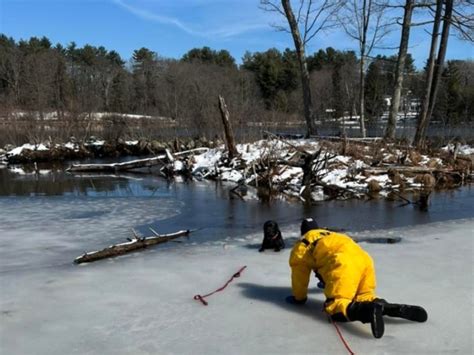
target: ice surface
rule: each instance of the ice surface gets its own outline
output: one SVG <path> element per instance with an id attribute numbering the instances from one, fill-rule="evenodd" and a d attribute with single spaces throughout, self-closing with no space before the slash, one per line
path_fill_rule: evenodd
<path id="1" fill-rule="evenodd" d="M 0 272 L 18 269 L 32 269 L 69 262 L 78 255 L 95 248 L 102 248 L 114 243 L 126 241 L 126 237 L 132 236 L 131 229 L 177 215 L 182 207 L 181 203 L 175 200 L 165 198 L 161 199 L 143 197 L 111 198 L 73 198 L 59 197 L 12 198 L 0 199 L 0 239 L 2 247 L 0 249 Z"/>
<path id="2" fill-rule="evenodd" d="M 35 198 L 20 200 L 0 199 L 0 233 L 2 244 L 0 255 L 0 354 L 88 354 L 347 354 L 333 327 L 321 311 L 324 298 L 313 279 L 308 303 L 301 307 L 287 305 L 283 300 L 290 292 L 289 247 L 280 253 L 256 251 L 261 240 L 261 234 L 253 231 L 234 240 L 231 235 L 221 240 L 198 243 L 192 238 L 182 243 L 171 243 L 121 257 L 78 266 L 72 264 L 73 258 L 97 245 L 108 246 L 112 240 L 122 242 L 129 227 L 178 213 L 181 207 L 172 201 L 138 198 L 130 204 L 119 198 L 90 203 L 86 200 L 61 202 Z M 369 326 L 359 323 L 341 324 L 340 329 L 353 351 L 358 354 L 471 354 L 473 343 L 473 240 L 474 218 L 405 228 L 357 233 L 356 237 L 401 237 L 403 242 L 396 244 L 362 244 L 374 258 L 377 270 L 379 295 L 391 301 L 420 304 L 430 313 L 428 323 L 420 324 L 387 319 L 385 337 L 377 340 L 372 337 Z M 219 288 L 243 265 L 247 266 L 241 277 L 232 283 L 222 292 L 208 298 L 209 306 L 205 307 L 193 299 L 194 294 L 204 294 Z M 288 245 L 298 237 L 298 225 L 288 225 L 283 232 Z"/>

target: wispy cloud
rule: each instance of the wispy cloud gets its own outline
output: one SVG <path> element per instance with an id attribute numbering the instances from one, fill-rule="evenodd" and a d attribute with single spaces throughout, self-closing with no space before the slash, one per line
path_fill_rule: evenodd
<path id="1" fill-rule="evenodd" d="M 159 15 L 148 10 L 136 7 L 126 3 L 124 0 L 112 0 L 112 2 L 134 15 L 145 20 L 155 22 L 166 25 L 170 25 L 175 27 L 190 35 L 208 38 L 215 38 L 226 39 L 237 36 L 241 34 L 257 30 L 268 29 L 268 24 L 264 23 L 235 23 L 231 25 L 217 27 L 204 31 L 196 29 L 189 25 L 184 23 L 175 17 Z"/>
<path id="2" fill-rule="evenodd" d="M 185 25 L 177 19 L 173 18 L 174 17 L 162 16 L 158 15 L 146 10 L 140 9 L 127 4 L 121 0 L 112 0 L 113 2 L 129 12 L 143 19 L 152 21 L 164 24 L 172 25 L 182 30 L 187 33 L 191 34 L 195 34 L 195 31 Z"/>

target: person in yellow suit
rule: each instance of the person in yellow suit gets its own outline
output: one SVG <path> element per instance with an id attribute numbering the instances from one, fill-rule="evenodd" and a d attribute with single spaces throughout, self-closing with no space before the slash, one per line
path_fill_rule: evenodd
<path id="1" fill-rule="evenodd" d="M 358 321 L 371 324 L 372 335 L 376 338 L 381 338 L 384 333 L 384 326 L 383 315 L 403 318 L 414 321 L 423 322 L 427 320 L 427 313 L 422 307 L 410 305 L 391 304 L 382 299 L 378 298 L 375 292 L 376 282 L 374 263 L 370 255 L 365 251 L 352 239 L 346 235 L 319 228 L 317 222 L 311 218 L 306 218 L 301 225 L 301 233 L 302 237 L 294 246 L 291 252 L 289 262 L 291 268 L 292 290 L 293 295 L 287 298 L 287 302 L 294 304 L 302 304 L 306 303 L 311 271 L 315 272 L 320 281 L 318 286 L 324 289 L 326 300 L 324 306 L 325 311 L 336 321 Z"/>

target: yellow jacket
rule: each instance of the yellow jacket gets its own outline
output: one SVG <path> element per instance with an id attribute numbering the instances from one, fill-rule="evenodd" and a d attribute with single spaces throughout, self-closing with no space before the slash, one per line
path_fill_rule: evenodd
<path id="1" fill-rule="evenodd" d="M 332 314 L 342 312 L 345 316 L 347 306 L 353 301 L 361 302 L 373 300 L 376 296 L 374 292 L 376 284 L 374 267 L 372 258 L 355 242 L 349 236 L 321 229 L 315 229 L 307 232 L 300 241 L 295 244 L 291 252 L 289 263 L 291 268 L 292 286 L 293 295 L 297 301 L 307 298 L 308 286 L 312 270 L 316 272 L 325 284 L 324 293 L 327 299 L 325 306 L 327 313 Z"/>

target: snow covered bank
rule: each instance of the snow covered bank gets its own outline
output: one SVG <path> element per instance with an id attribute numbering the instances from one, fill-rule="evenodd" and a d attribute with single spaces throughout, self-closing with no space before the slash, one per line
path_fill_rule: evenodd
<path id="1" fill-rule="evenodd" d="M 456 150 L 459 154 L 466 155 L 470 155 L 474 154 L 474 148 L 468 145 L 454 144 L 449 144 L 441 148 L 441 150 L 448 152 L 454 153 Z"/>
<path id="2" fill-rule="evenodd" d="M 192 139 L 185 151 L 171 153 L 175 144 L 164 145 L 158 142 L 134 141 L 109 143 L 97 140 L 80 145 L 73 143 L 51 147 L 26 145 L 7 152 L 5 156 L 12 163 L 29 162 L 39 160 L 46 160 L 52 156 L 61 157 L 61 160 L 84 157 L 108 157 L 134 154 L 138 155 L 162 152 L 167 152 L 168 162 L 149 158 L 163 165 L 160 173 L 170 180 L 178 173 L 190 179 L 191 174 L 198 179 L 214 179 L 233 182 L 242 187 L 265 187 L 273 194 L 306 201 L 316 201 L 337 199 L 386 197 L 392 200 L 411 201 L 400 195 L 412 191 L 419 193 L 418 200 L 426 202 L 433 189 L 452 189 L 472 181 L 473 156 L 453 153 L 449 147 L 429 155 L 421 153 L 410 147 L 399 147 L 381 142 L 339 141 L 316 139 L 269 139 L 237 145 L 238 156 L 230 161 L 223 145 L 216 147 L 213 141 L 210 149 L 202 154 L 196 153 L 198 143 Z M 75 171 L 105 170 L 105 165 L 110 169 L 118 168 L 117 164 L 95 164 L 84 169 L 85 163 L 73 167 Z M 127 164 L 127 170 L 141 167 L 134 164 Z M 461 152 L 470 152 L 466 146 Z"/>
<path id="3" fill-rule="evenodd" d="M 62 117 L 58 116 L 58 111 L 43 112 L 33 111 L 15 111 L 7 115 L 0 115 L 0 120 L 12 119 L 16 120 L 27 119 L 32 119 L 44 121 L 54 121 L 72 118 L 94 120 L 101 120 L 113 118 L 118 118 L 134 120 L 140 120 L 149 119 L 158 120 L 162 121 L 173 122 L 173 120 L 168 117 L 121 113 L 111 112 L 98 112 L 74 114 L 66 112 Z"/>
<path id="4" fill-rule="evenodd" d="M 257 253 L 262 233 L 256 231 L 236 240 L 230 235 L 220 241 L 199 243 L 192 238 L 187 242 L 178 244 L 172 243 L 140 253 L 82 266 L 73 266 L 72 261 L 56 266 L 53 258 L 50 266 L 38 267 L 37 243 L 53 257 L 55 247 L 61 241 L 66 242 L 67 235 L 54 225 L 46 230 L 37 230 L 35 219 L 16 226 L 0 225 L 0 234 L 10 253 L 26 252 L 31 257 L 23 260 L 31 267 L 17 270 L 5 267 L 5 258 L 0 259 L 0 278 L 2 293 L 0 300 L 0 353 L 9 354 L 327 354 L 347 354 L 334 329 L 321 311 L 324 298 L 313 279 L 308 303 L 302 307 L 287 306 L 284 299 L 290 292 L 289 248 L 279 253 Z M 429 312 L 429 321 L 423 324 L 387 319 L 384 338 L 377 340 L 372 337 L 369 326 L 358 323 L 342 324 L 340 328 L 351 348 L 358 354 L 472 354 L 473 281 L 473 241 L 474 220 L 470 219 L 405 228 L 357 233 L 356 237 L 402 237 L 399 244 L 362 244 L 375 259 L 379 294 L 391 301 L 422 304 Z M 208 298 L 209 307 L 193 300 L 193 295 L 207 293 L 220 287 L 244 264 L 247 270 L 222 292 Z M 80 253 L 90 240 L 90 235 L 82 241 L 79 231 L 70 245 L 62 245 L 69 254 Z M 298 224 L 282 230 L 288 245 L 298 236 Z M 95 233 L 108 233 L 97 223 L 94 228 Z"/>
<path id="5" fill-rule="evenodd" d="M 84 160 L 88 158 L 105 158 L 109 157 L 113 158 L 124 157 L 163 154 L 166 148 L 172 151 L 176 149 L 185 150 L 190 150 L 201 147 L 213 147 L 221 143 L 218 141 L 209 141 L 205 139 L 196 139 L 192 138 L 179 140 L 174 137 L 168 141 L 148 140 L 122 140 L 122 139 L 106 141 L 95 137 L 90 137 L 87 141 L 80 142 L 71 136 L 71 141 L 62 144 L 49 142 L 38 144 L 24 144 L 16 148 L 10 145 L 6 146 L 4 151 L 0 150 L 0 162 L 5 161 L 11 164 L 20 164 L 36 162 L 48 162 L 78 160 Z"/>
<path id="6" fill-rule="evenodd" d="M 271 187 L 272 190 L 300 199 L 317 201 L 326 199 L 360 197 L 381 195 L 396 199 L 400 192 L 422 190 L 427 194 L 434 188 L 451 188 L 462 184 L 471 178 L 472 158 L 468 156 L 459 159 L 451 157 L 448 149 L 443 151 L 445 155 L 438 154 L 426 155 L 408 147 L 402 148 L 381 142 L 370 144 L 351 143 L 340 141 L 336 143 L 323 140 L 282 140 L 268 139 L 249 144 L 241 144 L 236 147 L 240 156 L 229 161 L 223 147 L 211 150 L 194 158 L 193 165 L 193 174 L 199 178 L 214 178 L 246 185 Z M 465 146 L 463 152 L 469 152 Z"/>

